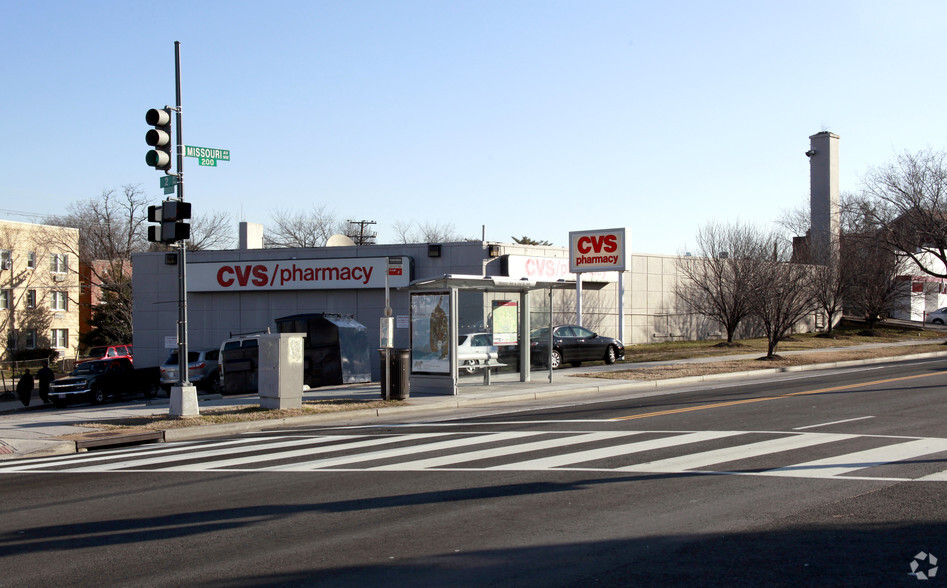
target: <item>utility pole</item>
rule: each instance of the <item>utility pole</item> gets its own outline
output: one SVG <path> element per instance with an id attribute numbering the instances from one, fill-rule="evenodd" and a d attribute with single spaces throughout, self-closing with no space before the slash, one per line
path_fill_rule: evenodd
<path id="1" fill-rule="evenodd" d="M 362 220 L 358 221 L 352 220 L 348 220 L 350 228 L 348 236 L 358 245 L 369 245 L 374 244 L 374 240 L 377 234 L 376 232 L 372 232 L 366 233 L 366 225 L 375 225 L 376 221 Z M 354 234 L 354 231 L 351 230 L 353 225 L 358 225 L 359 229 L 358 234 Z"/>

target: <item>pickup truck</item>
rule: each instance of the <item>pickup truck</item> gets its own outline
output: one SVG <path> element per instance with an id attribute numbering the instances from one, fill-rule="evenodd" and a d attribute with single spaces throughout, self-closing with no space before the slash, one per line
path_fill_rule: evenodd
<path id="1" fill-rule="evenodd" d="M 93 404 L 100 404 L 110 399 L 142 392 L 147 396 L 152 396 L 157 388 L 157 382 L 152 373 L 141 370 L 135 370 L 129 358 L 123 357 L 112 358 L 89 361 L 78 364 L 70 375 L 51 382 L 49 396 L 55 406 L 61 408 L 71 402 L 80 401 L 87 401 Z"/>

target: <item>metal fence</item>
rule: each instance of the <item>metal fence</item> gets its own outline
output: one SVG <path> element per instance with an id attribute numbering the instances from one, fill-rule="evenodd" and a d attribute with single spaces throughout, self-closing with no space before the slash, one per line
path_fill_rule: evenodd
<path id="1" fill-rule="evenodd" d="M 37 371 L 42 367 L 48 364 L 53 371 L 58 375 L 72 372 L 76 360 L 68 359 L 60 360 L 51 362 L 47 359 L 35 359 L 33 360 L 9 361 L 0 361 L 0 394 L 11 392 L 15 392 L 17 382 L 27 368 L 34 377 Z"/>

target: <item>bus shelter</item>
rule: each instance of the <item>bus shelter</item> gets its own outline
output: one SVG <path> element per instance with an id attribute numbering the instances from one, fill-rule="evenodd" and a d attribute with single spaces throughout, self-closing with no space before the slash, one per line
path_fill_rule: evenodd
<path id="1" fill-rule="evenodd" d="M 545 355 L 545 361 L 538 361 L 547 369 L 549 382 L 554 380 L 549 356 L 552 349 L 552 328 L 546 329 L 548 341 L 535 341 L 529 336 L 534 330 L 530 320 L 539 318 L 545 326 L 553 326 L 553 290 L 575 288 L 575 280 L 537 281 L 494 276 L 445 275 L 441 277 L 416 280 L 407 287 L 410 299 L 410 385 L 411 393 L 457 395 L 461 371 L 486 370 L 484 382 L 489 383 L 489 370 L 516 366 L 520 382 L 530 382 L 531 364 L 537 361 L 537 349 Z M 530 294 L 534 291 L 544 291 L 548 314 L 532 312 Z M 469 343 L 486 334 L 490 335 L 492 345 L 470 347 Z"/>

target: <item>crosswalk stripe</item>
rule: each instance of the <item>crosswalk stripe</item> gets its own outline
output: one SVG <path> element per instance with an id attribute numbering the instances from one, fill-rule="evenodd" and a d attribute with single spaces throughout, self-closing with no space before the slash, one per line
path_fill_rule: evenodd
<path id="1" fill-rule="evenodd" d="M 596 449 L 556 455 L 538 459 L 494 466 L 487 469 L 494 470 L 540 470 L 611 457 L 693 443 L 745 434 L 741 432 L 697 432 L 692 433 L 619 445 Z"/>
<path id="2" fill-rule="evenodd" d="M 187 460 L 199 459 L 232 454 L 235 449 L 231 447 L 224 447 L 192 452 L 153 456 L 147 455 L 121 461 L 75 468 L 70 471 L 81 473 L 86 472 L 100 472 L 138 468 L 149 465 Z M 332 439 L 345 439 L 355 437 L 354 435 L 328 438 L 297 438 L 282 442 L 249 444 L 236 448 L 236 451 L 244 452 L 284 448 L 308 444 L 324 443 Z"/>
<path id="3" fill-rule="evenodd" d="M 457 448 L 467 446 L 522 438 L 542 434 L 539 432 L 505 432 L 491 434 L 477 435 L 464 439 L 454 439 L 415 446 L 402 447 L 363 454 L 337 457 L 271 467 L 260 469 L 267 471 L 308 471 L 336 466 L 396 457 L 404 455 Z M 436 435 L 434 434 L 420 434 L 425 436 Z"/>
<path id="4" fill-rule="evenodd" d="M 763 475 L 774 475 L 796 477 L 812 477 L 815 473 L 820 477 L 833 477 L 857 471 L 866 468 L 909 459 L 929 454 L 947 451 L 947 439 L 928 438 L 867 450 L 801 463 L 762 472 Z"/>
<path id="5" fill-rule="evenodd" d="M 618 471 L 649 472 L 679 472 L 696 469 L 723 462 L 732 461 L 801 448 L 852 438 L 855 435 L 849 435 L 814 433 L 802 434 L 697 453 L 618 468 Z"/>
<path id="6" fill-rule="evenodd" d="M 39 458 L 22 461 L 18 460 L 9 467 L 0 466 L 0 474 L 7 471 L 22 472 L 40 470 L 73 462 L 85 463 L 112 460 L 119 456 L 145 454 L 149 457 L 160 454 L 180 452 L 189 448 L 197 446 L 201 448 L 214 447 L 232 447 L 260 442 L 260 438 L 244 438 L 199 445 L 195 442 L 185 442 L 169 444 L 165 446 L 156 446 L 152 445 L 118 450 L 104 450 L 93 454 L 87 453 L 70 454 L 62 456 Z M 281 439 L 286 437 L 267 438 L 270 439 Z"/>
<path id="7" fill-rule="evenodd" d="M 500 447 L 483 450 L 478 450 L 418 460 L 378 466 L 368 469 L 375 470 L 417 470 L 433 468 L 461 463 L 468 461 L 479 460 L 506 456 L 533 451 L 544 450 L 590 442 L 624 437 L 643 434 L 640 432 L 593 432 L 579 435 Z"/>
<path id="8" fill-rule="evenodd" d="M 915 479 L 918 481 L 947 481 L 947 470 L 943 470 L 945 471 L 938 472 L 925 476 Z"/>
<path id="9" fill-rule="evenodd" d="M 373 437 L 359 441 L 315 447 L 311 447 L 289 451 L 277 452 L 272 454 L 249 456 L 191 464 L 185 464 L 163 468 L 164 471 L 198 471 L 288 459 L 304 456 L 310 456 L 347 450 L 358 449 L 397 442 L 414 440 L 431 436 L 439 437 L 450 433 L 436 433 L 434 434 L 420 434 L 402 435 L 387 437 Z M 357 438 L 361 436 L 340 436 L 328 438 L 320 438 L 323 442 L 329 439 L 340 439 Z"/>
<path id="10" fill-rule="evenodd" d="M 876 470 L 860 474 L 859 470 L 896 462 L 909 466 L 914 457 L 947 452 L 947 439 L 802 432 L 748 431 L 633 431 L 547 430 L 484 432 L 437 431 L 375 435 L 353 430 L 348 434 L 309 436 L 292 435 L 256 436 L 209 442 L 183 442 L 0 463 L 0 473 L 41 473 L 253 471 L 426 471 L 570 471 L 722 474 L 870 480 L 947 481 L 947 470 L 932 473 L 928 463 L 917 477 L 879 478 Z M 887 445 L 760 471 L 713 471 L 713 466 L 726 468 L 728 463 L 816 446 L 867 438 L 887 440 Z M 619 467 L 587 467 L 593 462 L 681 446 L 674 457 L 635 464 L 632 457 L 623 460 Z M 727 445 L 703 452 L 701 444 L 724 438 Z M 491 459 L 498 465 L 470 467 L 465 464 Z M 750 443 L 753 435 L 780 436 Z M 770 457 L 777 464 L 790 462 L 787 456 Z M 655 437 L 642 440 L 641 435 Z"/>

